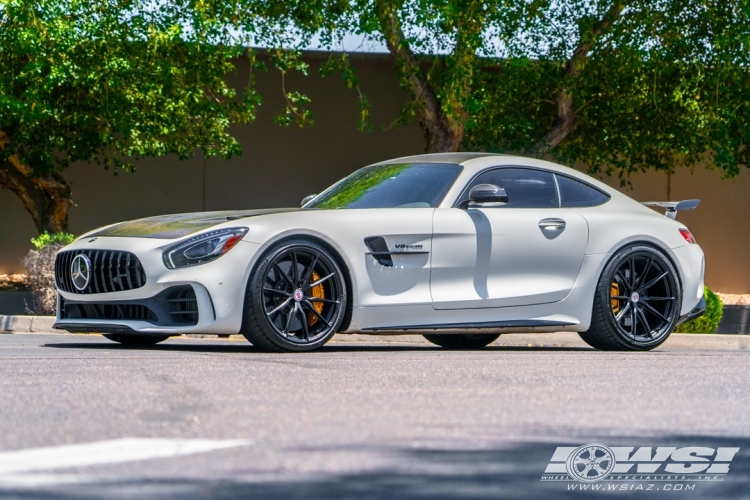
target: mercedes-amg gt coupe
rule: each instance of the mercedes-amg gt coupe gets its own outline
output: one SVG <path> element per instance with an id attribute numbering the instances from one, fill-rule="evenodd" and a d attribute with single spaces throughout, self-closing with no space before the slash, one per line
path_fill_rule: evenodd
<path id="1" fill-rule="evenodd" d="M 526 157 L 477 153 L 451 153 L 404 157 L 361 168 L 321 193 L 304 198 L 301 208 L 230 211 L 158 216 L 111 225 L 85 234 L 57 253 L 55 275 L 59 292 L 56 327 L 71 332 L 95 332 L 124 345 L 150 345 L 180 334 L 242 334 L 258 349 L 270 351 L 306 351 L 321 347 L 336 333 L 418 333 L 444 348 L 479 348 L 492 343 L 501 333 L 573 331 L 594 348 L 605 350 L 650 350 L 662 344 L 678 324 L 703 314 L 704 255 L 690 231 L 674 218 L 678 211 L 695 208 L 699 200 L 652 203 L 666 210 L 663 214 L 574 169 Z"/>

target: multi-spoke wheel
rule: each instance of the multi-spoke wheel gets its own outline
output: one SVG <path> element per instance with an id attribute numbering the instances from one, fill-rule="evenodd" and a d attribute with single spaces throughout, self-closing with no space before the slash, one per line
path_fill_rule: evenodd
<path id="1" fill-rule="evenodd" d="M 676 325 L 680 313 L 681 291 L 674 267 L 660 251 L 648 246 L 633 246 L 623 250 L 614 256 L 600 277 L 594 301 L 591 328 L 580 336 L 595 348 L 606 350 L 647 350 L 652 349 L 664 342 Z"/>
<path id="2" fill-rule="evenodd" d="M 478 349 L 486 346 L 495 341 L 501 335 L 497 334 L 424 334 L 425 339 L 434 344 L 449 349 Z"/>
<path id="3" fill-rule="evenodd" d="M 290 241 L 271 250 L 256 269 L 248 284 L 242 333 L 254 345 L 262 350 L 281 351 L 306 351 L 322 346 L 338 329 L 345 313 L 347 296 L 344 277 L 334 258 L 322 246 L 306 241 Z"/>

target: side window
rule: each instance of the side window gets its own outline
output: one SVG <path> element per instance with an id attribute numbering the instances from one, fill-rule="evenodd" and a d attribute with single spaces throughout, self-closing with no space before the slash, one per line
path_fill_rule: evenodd
<path id="1" fill-rule="evenodd" d="M 610 198 L 610 196 L 592 187 L 581 182 L 565 176 L 557 175 L 560 192 L 562 207 L 586 207 L 597 206 L 606 203 Z"/>
<path id="2" fill-rule="evenodd" d="M 482 173 L 473 180 L 462 195 L 460 202 L 468 200 L 470 188 L 479 184 L 493 184 L 505 189 L 509 199 L 508 203 L 500 208 L 555 208 L 559 207 L 557 192 L 557 188 L 553 174 L 548 172 L 538 170 L 522 168 L 496 168 Z"/>

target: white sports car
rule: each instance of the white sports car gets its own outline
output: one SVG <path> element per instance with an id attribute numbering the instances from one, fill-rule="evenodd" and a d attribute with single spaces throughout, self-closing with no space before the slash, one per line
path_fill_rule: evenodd
<path id="1" fill-rule="evenodd" d="M 304 198 L 302 208 L 200 213 L 160 216 L 116 224 L 85 234 L 57 254 L 55 275 L 59 296 L 56 327 L 72 332 L 96 332 L 122 344 L 153 344 L 178 334 L 242 334 L 258 348 L 271 351 L 305 351 L 321 347 L 336 333 L 421 333 L 430 341 L 446 348 L 477 348 L 489 344 L 502 333 L 575 331 L 594 348 L 609 350 L 649 350 L 661 344 L 679 323 L 703 314 L 704 255 L 689 230 L 674 219 L 677 211 L 696 207 L 698 200 L 656 204 L 666 209 L 666 217 L 594 179 L 569 168 L 525 157 L 457 152 L 400 158 L 362 168 L 319 194 Z"/>

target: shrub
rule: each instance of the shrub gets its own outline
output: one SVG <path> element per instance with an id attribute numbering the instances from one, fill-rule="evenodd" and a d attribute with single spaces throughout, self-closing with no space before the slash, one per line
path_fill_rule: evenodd
<path id="1" fill-rule="evenodd" d="M 30 309 L 27 305 L 27 312 L 34 314 L 54 315 L 56 311 L 57 294 L 54 277 L 54 270 L 55 256 L 60 249 L 76 239 L 73 235 L 66 233 L 50 234 L 45 232 L 38 237 L 31 240 L 37 250 L 31 250 L 23 260 L 27 273 L 27 283 L 32 293 L 32 304 Z"/>
<path id="2" fill-rule="evenodd" d="M 37 252 L 48 246 L 55 245 L 65 246 L 71 243 L 75 240 L 75 236 L 68 233 L 57 233 L 51 234 L 45 231 L 36 238 L 32 238 L 31 242 L 35 245 Z"/>
<path id="3" fill-rule="evenodd" d="M 723 313 L 723 304 L 720 298 L 707 287 L 704 287 L 704 296 L 706 300 L 706 313 L 700 317 L 682 324 L 674 330 L 679 333 L 714 333 L 717 328 Z"/>

